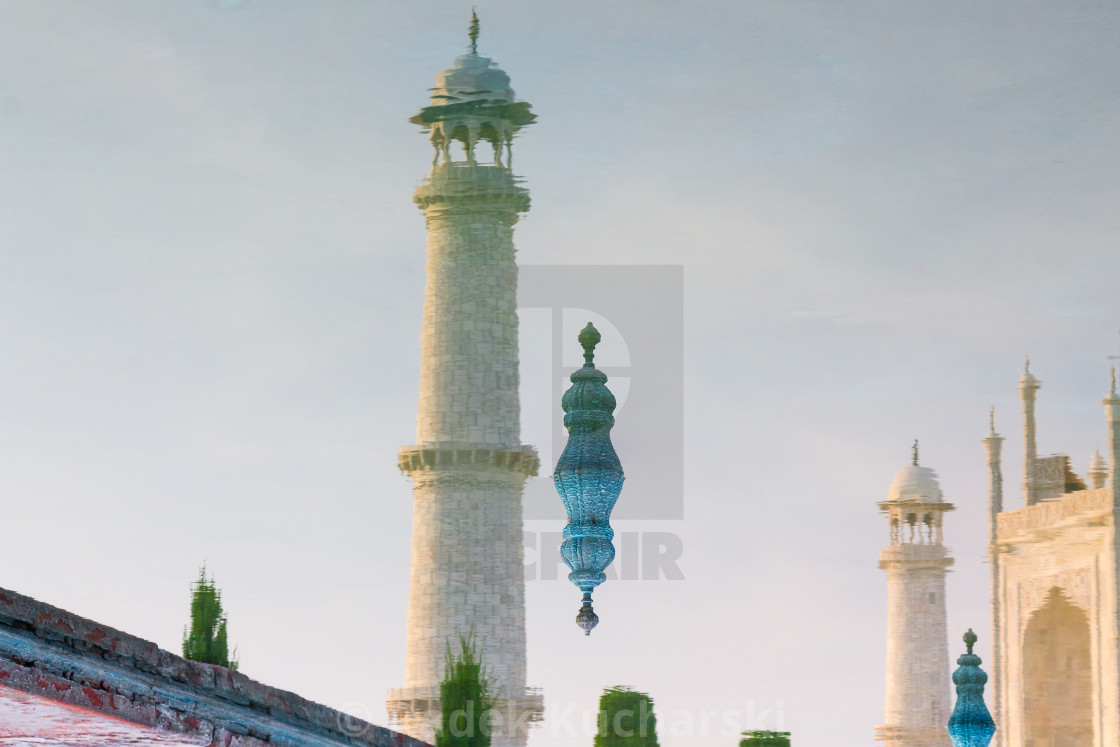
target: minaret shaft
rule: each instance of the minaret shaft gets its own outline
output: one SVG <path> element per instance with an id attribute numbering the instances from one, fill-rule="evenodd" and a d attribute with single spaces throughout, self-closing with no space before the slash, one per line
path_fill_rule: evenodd
<path id="1" fill-rule="evenodd" d="M 1023 486 L 1025 500 L 1027 506 L 1035 505 L 1038 501 L 1036 478 L 1036 466 L 1037 454 L 1035 409 L 1036 395 L 1041 384 L 1028 370 L 1023 374 L 1019 384 L 1024 420 L 1024 463 Z"/>
<path id="2" fill-rule="evenodd" d="M 1003 439 L 995 430 L 994 421 L 991 432 L 983 441 L 987 454 L 987 464 L 989 472 L 989 539 L 988 546 L 989 560 L 992 566 L 990 576 L 991 643 L 992 649 L 991 663 L 992 680 L 995 685 L 993 689 L 993 707 L 997 715 L 1001 714 L 1001 695 L 1004 691 L 1000 678 L 1001 674 L 1000 664 L 1003 639 L 1001 620 L 1001 588 L 1002 584 L 1001 563 L 998 545 L 998 516 L 1003 510 L 1003 481 L 1001 465 L 1001 450 Z"/>
<path id="3" fill-rule="evenodd" d="M 912 545 L 888 548 L 880 554 L 880 567 L 888 572 L 888 612 L 886 681 L 887 693 L 884 719 L 879 738 L 892 747 L 912 747 L 916 745 L 949 745 L 944 727 L 951 711 L 945 597 L 945 579 L 948 566 L 953 562 L 947 555 L 943 546 Z"/>
<path id="4" fill-rule="evenodd" d="M 495 211 L 476 211 L 469 214 L 429 207 L 427 257 L 427 281 L 421 337 L 422 360 L 417 431 L 417 444 L 458 443 L 502 448 L 519 446 L 517 271 L 512 233 L 516 213 L 505 215 Z"/>

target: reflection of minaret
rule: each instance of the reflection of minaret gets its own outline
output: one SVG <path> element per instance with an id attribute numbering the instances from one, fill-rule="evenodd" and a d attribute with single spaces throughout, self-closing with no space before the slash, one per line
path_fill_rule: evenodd
<path id="1" fill-rule="evenodd" d="M 1029 371 L 1030 362 L 1028 357 L 1024 371 L 1019 383 L 1019 388 L 1024 416 L 1024 470 L 1023 487 L 1027 506 L 1031 506 L 1038 502 L 1037 477 L 1036 463 L 1037 457 L 1035 411 L 1036 394 L 1042 383 Z"/>
<path id="2" fill-rule="evenodd" d="M 411 120 L 428 131 L 436 153 L 430 176 L 414 195 L 428 222 L 427 281 L 421 336 L 422 360 L 416 446 L 402 447 L 399 467 L 414 479 L 414 505 L 405 687 L 389 693 L 389 716 L 408 734 L 431 742 L 440 717 L 439 691 L 448 644 L 456 648 L 459 636 L 473 634 L 497 696 L 493 746 L 525 744 L 525 731 L 500 727 L 505 719 L 539 720 L 541 697 L 526 688 L 526 651 L 521 500 L 525 479 L 536 474 L 539 461 L 533 448 L 521 445 L 519 432 L 517 278 L 512 227 L 529 205 L 528 192 L 517 184 L 509 166 L 514 133 L 535 119 L 527 103 L 516 102 L 507 75 L 476 51 L 477 19 L 472 18 L 470 51 L 437 77 L 430 104 Z M 494 149 L 492 164 L 476 161 L 476 146 L 485 139 Z M 452 141 L 462 142 L 464 160 L 452 160 Z"/>
<path id="3" fill-rule="evenodd" d="M 890 546 L 880 552 L 880 568 L 886 570 L 888 579 L 888 625 L 885 723 L 877 728 L 876 739 L 892 747 L 947 747 L 951 744 L 945 727 L 949 716 L 949 667 L 945 597 L 945 574 L 953 561 L 942 541 L 942 519 L 945 512 L 953 510 L 954 506 L 944 500 L 934 470 L 919 466 L 917 447 L 915 442 L 913 462 L 897 474 L 885 501 L 878 505 L 889 518 Z"/>
<path id="4" fill-rule="evenodd" d="M 1000 674 L 1002 641 L 1000 608 L 1002 576 L 1000 570 L 1000 557 L 998 549 L 998 516 L 1003 510 L 1003 481 L 1001 465 L 1001 449 L 1004 438 L 998 434 L 995 427 L 993 406 L 990 417 L 990 432 L 983 442 L 986 448 L 989 473 L 989 560 L 992 565 L 990 580 L 991 615 L 992 629 L 992 681 L 999 681 Z M 998 700 L 993 705 L 998 714 L 1001 707 Z M 1002 691 L 996 688 L 995 695 L 997 700 Z"/>

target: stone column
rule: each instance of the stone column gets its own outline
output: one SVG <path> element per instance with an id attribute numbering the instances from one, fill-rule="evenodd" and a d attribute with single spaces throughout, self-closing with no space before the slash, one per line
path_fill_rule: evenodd
<path id="1" fill-rule="evenodd" d="M 1029 372 L 1029 359 L 1027 367 L 1020 380 L 1019 387 L 1024 417 L 1024 464 L 1023 487 L 1025 499 L 1027 506 L 1035 505 L 1038 500 L 1035 482 L 1037 451 L 1036 438 L 1035 403 L 1037 391 L 1041 386 L 1041 382 Z"/>
<path id="2" fill-rule="evenodd" d="M 888 573 L 887 692 L 884 724 L 878 728 L 877 739 L 892 747 L 949 747 L 950 741 L 945 728 L 952 710 L 949 698 L 949 667 L 945 603 L 945 576 L 953 562 L 943 546 L 899 545 L 880 551 L 880 567 Z"/>
<path id="3" fill-rule="evenodd" d="M 1002 717 L 1001 698 L 1004 691 L 1001 679 L 1002 663 L 1001 651 L 1003 647 L 1000 596 L 1002 584 L 1001 565 L 998 544 L 998 517 L 1003 509 L 1003 483 L 1001 465 L 1001 449 L 1004 439 L 995 430 L 993 413 L 989 434 L 983 441 L 986 450 L 989 475 L 989 538 L 988 549 L 991 566 L 990 577 L 991 623 L 992 633 L 991 640 L 992 654 L 990 658 L 991 677 L 993 685 L 993 708 L 996 713 L 997 723 Z M 1000 738 L 997 732 L 995 746 L 1000 747 Z"/>
<path id="4" fill-rule="evenodd" d="M 1106 607 L 1101 617 L 1111 623 L 1109 633 L 1101 645 L 1102 674 L 1101 691 L 1103 717 L 1101 725 L 1102 744 L 1120 744 L 1120 597 L 1120 519 L 1120 395 L 1117 391 L 1116 372 L 1114 367 L 1111 372 L 1111 385 L 1109 395 L 1103 400 L 1109 428 L 1109 485 L 1112 502 L 1112 545 L 1113 561 L 1111 565 L 1110 594 L 1102 594 L 1101 604 Z"/>

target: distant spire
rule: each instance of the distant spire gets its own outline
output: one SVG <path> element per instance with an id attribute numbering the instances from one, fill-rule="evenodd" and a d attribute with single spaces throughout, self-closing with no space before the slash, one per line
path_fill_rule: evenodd
<path id="1" fill-rule="evenodd" d="M 919 466 L 919 442 L 916 438 L 912 447 L 913 454 L 912 458 L 912 462 L 913 466 Z"/>
<path id="2" fill-rule="evenodd" d="M 1110 392 L 1111 397 L 1116 398 L 1117 396 L 1117 388 L 1116 369 L 1115 365 L 1110 368 L 1111 381 Z"/>
<path id="3" fill-rule="evenodd" d="M 991 405 L 989 414 L 990 428 L 990 433 L 994 436 L 996 432 L 994 417 L 994 412 L 995 408 L 994 405 Z"/>
<path id="4" fill-rule="evenodd" d="M 477 55 L 477 44 L 480 28 L 479 20 L 476 11 L 472 7 L 472 12 L 471 21 L 469 26 L 470 54 Z"/>
<path id="5" fill-rule="evenodd" d="M 1115 355 L 1111 355 L 1107 358 L 1112 361 L 1120 361 L 1120 354 Z M 1113 378 L 1115 382 L 1115 362 L 1113 365 Z M 1113 393 L 1115 396 L 1115 387 Z"/>
<path id="6" fill-rule="evenodd" d="M 1030 358 L 1028 354 L 1025 359 L 1025 368 L 1024 373 L 1026 374 L 1030 374 Z"/>

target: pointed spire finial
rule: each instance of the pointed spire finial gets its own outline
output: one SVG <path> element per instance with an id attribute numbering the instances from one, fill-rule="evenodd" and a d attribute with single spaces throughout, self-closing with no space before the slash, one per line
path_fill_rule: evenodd
<path id="1" fill-rule="evenodd" d="M 480 28 L 480 24 L 475 10 L 472 6 L 472 14 L 469 28 L 470 52 L 473 55 L 477 55 L 477 44 Z"/>
<path id="2" fill-rule="evenodd" d="M 1117 397 L 1117 388 L 1116 367 L 1112 366 L 1110 369 L 1111 381 L 1110 390 L 1110 394 L 1113 398 Z"/>
<path id="3" fill-rule="evenodd" d="M 919 466 L 919 443 L 918 439 L 915 439 L 912 448 L 912 462 L 913 466 Z"/>
<path id="4" fill-rule="evenodd" d="M 994 417 L 994 413 L 995 407 L 991 404 L 989 414 L 990 433 L 995 436 L 996 432 Z"/>
<path id="5" fill-rule="evenodd" d="M 1026 374 L 1030 374 L 1030 359 L 1029 355 L 1027 355 L 1025 361 L 1025 368 L 1024 373 Z"/>

